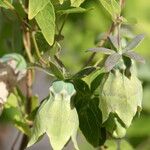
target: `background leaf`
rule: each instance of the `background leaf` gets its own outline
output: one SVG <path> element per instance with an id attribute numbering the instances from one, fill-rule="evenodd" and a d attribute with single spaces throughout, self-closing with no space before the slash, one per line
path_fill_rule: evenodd
<path id="1" fill-rule="evenodd" d="M 42 9 L 44 9 L 47 4 L 50 3 L 50 0 L 29 0 L 29 8 L 28 17 L 30 20 L 34 18 Z"/>
<path id="2" fill-rule="evenodd" d="M 71 6 L 75 7 L 79 7 L 85 0 L 71 0 Z"/>
<path id="3" fill-rule="evenodd" d="M 52 4 L 52 3 L 49 2 L 36 16 L 35 18 L 44 36 L 46 40 L 49 44 L 50 45 L 52 45 L 54 41 L 55 29 L 55 15 L 54 8 Z"/>

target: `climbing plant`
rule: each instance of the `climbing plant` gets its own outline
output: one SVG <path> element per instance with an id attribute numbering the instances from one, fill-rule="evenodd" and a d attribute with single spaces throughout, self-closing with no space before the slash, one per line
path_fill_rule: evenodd
<path id="1" fill-rule="evenodd" d="M 102 6 L 103 11 L 107 11 L 107 15 L 110 15 L 111 26 L 95 43 L 95 47 L 91 48 L 93 45 L 84 51 L 90 55 L 83 63 L 83 67 L 75 73 L 72 73 L 71 68 L 67 67 L 63 60 L 63 44 L 65 37 L 65 31 L 63 31 L 68 18 L 78 17 L 82 14 L 88 13 L 94 9 L 93 7 L 82 7 L 88 0 L 18 0 L 0 0 L 1 11 L 3 15 L 1 18 L 6 18 L 10 21 L 14 19 L 17 30 L 14 35 L 20 45 L 21 51 L 12 49 L 8 52 L 3 52 L 0 61 L 0 104 L 1 122 L 10 122 L 24 135 L 20 146 L 20 150 L 24 149 L 31 146 L 39 141 L 46 133 L 49 138 L 51 146 L 55 150 L 62 150 L 71 139 L 76 150 L 81 149 L 76 139 L 80 130 L 87 140 L 94 148 L 105 149 L 105 142 L 109 139 L 122 139 L 126 134 L 126 130 L 129 128 L 136 113 L 140 114 L 142 107 L 142 97 L 143 93 L 142 86 L 142 82 L 138 79 L 136 67 L 136 62 L 141 63 L 145 63 L 145 59 L 134 51 L 134 50 L 144 38 L 143 34 L 136 35 L 131 39 L 129 35 L 125 35 L 122 31 L 124 27 L 130 27 L 130 23 L 123 15 L 123 10 L 125 6 L 125 0 L 98 0 L 94 2 Z M 38 96 L 34 95 L 32 91 L 33 82 L 36 76 L 35 69 L 39 69 L 50 77 L 51 83 L 47 97 L 39 103 Z M 20 86 L 21 81 L 26 86 L 24 93 Z M 98 53 L 102 54 L 100 58 L 95 61 L 95 57 L 99 54 Z M 76 65 L 76 62 L 69 62 L 73 65 Z M 73 42 L 68 39 L 68 43 Z M 71 35 L 73 31 L 69 31 Z"/>

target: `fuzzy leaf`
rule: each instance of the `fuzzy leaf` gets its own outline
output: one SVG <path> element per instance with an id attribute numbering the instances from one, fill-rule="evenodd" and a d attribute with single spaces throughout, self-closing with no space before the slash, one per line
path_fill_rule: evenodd
<path id="1" fill-rule="evenodd" d="M 139 107 L 141 108 L 142 96 L 143 94 L 141 82 L 140 83 L 139 79 L 133 74 L 132 73 L 130 79 L 128 78 L 117 70 L 113 73 L 110 72 L 103 80 L 100 87 L 100 108 L 102 111 L 103 118 L 103 122 L 105 122 L 108 118 L 110 113 L 116 114 L 125 125 L 126 129 L 127 128 L 131 125 L 131 122 L 137 111 L 138 106 Z"/>
<path id="2" fill-rule="evenodd" d="M 87 76 L 92 73 L 92 72 L 96 70 L 96 68 L 91 66 L 87 67 L 80 71 L 71 78 L 83 78 Z"/>
<path id="3" fill-rule="evenodd" d="M 101 47 L 97 47 L 99 48 L 90 48 L 89 51 L 96 52 L 100 52 L 104 54 L 110 55 L 115 53 L 115 51 L 107 48 Z"/>
<path id="4" fill-rule="evenodd" d="M 76 140 L 76 136 L 79 124 L 77 112 L 75 108 L 71 106 L 71 98 L 75 93 L 76 92 L 73 85 L 70 83 L 66 83 L 62 81 L 55 81 L 50 88 L 50 97 L 42 103 L 42 104 L 37 113 L 32 131 L 32 136 L 28 145 L 29 146 L 33 145 L 34 143 L 38 141 L 40 137 L 41 137 L 46 133 L 48 136 L 50 140 L 52 146 L 54 150 L 59 150 L 63 149 L 63 148 L 70 138 L 71 137 L 75 147 L 78 150 L 78 148 Z"/>
<path id="5" fill-rule="evenodd" d="M 123 54 L 124 55 L 136 61 L 141 63 L 145 63 L 145 59 L 141 56 L 135 52 L 133 51 L 128 51 Z"/>
<path id="6" fill-rule="evenodd" d="M 110 35 L 109 38 L 114 47 L 117 49 L 119 48 L 118 41 L 118 40 L 116 36 Z"/>
<path id="7" fill-rule="evenodd" d="M 75 7 L 79 7 L 85 0 L 71 0 L 71 6 Z"/>
<path id="8" fill-rule="evenodd" d="M 134 39 L 133 38 L 131 42 L 129 42 L 129 44 L 125 47 L 123 51 L 125 52 L 133 49 L 137 47 L 144 38 L 144 35 L 143 34 L 139 34 L 141 35 L 137 35 Z"/>
<path id="9" fill-rule="evenodd" d="M 52 45 L 54 41 L 55 29 L 55 15 L 54 8 L 52 4 L 52 3 L 49 2 L 36 16 L 35 18 L 44 36 L 46 40 L 49 44 L 50 45 Z"/>
<path id="10" fill-rule="evenodd" d="M 44 7 L 51 1 L 49 0 L 29 0 L 29 8 L 28 17 L 30 20 L 34 18 L 43 8 L 44 10 Z"/>
<path id="11" fill-rule="evenodd" d="M 111 55 L 106 59 L 105 64 L 105 68 L 107 72 L 108 70 L 108 72 L 114 68 L 112 67 L 116 67 L 115 66 L 121 58 L 123 56 L 119 55 L 121 54 L 115 53 Z"/>

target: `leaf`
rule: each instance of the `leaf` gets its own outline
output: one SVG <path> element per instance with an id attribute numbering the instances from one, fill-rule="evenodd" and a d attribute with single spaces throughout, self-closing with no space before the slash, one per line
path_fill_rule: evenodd
<path id="1" fill-rule="evenodd" d="M 64 3 L 64 0 L 59 0 L 59 3 L 62 4 Z"/>
<path id="2" fill-rule="evenodd" d="M 44 9 L 46 5 L 51 1 L 49 0 L 29 0 L 29 8 L 28 17 L 30 20 L 34 18 L 40 11 Z"/>
<path id="3" fill-rule="evenodd" d="M 73 8 L 65 10 L 61 10 L 57 11 L 57 14 L 62 15 L 67 14 L 80 13 L 84 13 L 90 10 L 92 10 L 92 8 L 86 9 L 85 8 L 77 7 L 78 8 Z"/>
<path id="4" fill-rule="evenodd" d="M 119 16 L 121 12 L 121 7 L 117 1 L 115 0 L 100 0 L 101 3 L 105 9 L 109 12 L 112 17 L 113 20 L 115 20 L 117 16 Z"/>
<path id="5" fill-rule="evenodd" d="M 116 114 L 125 125 L 126 129 L 127 128 L 131 125 L 131 122 L 137 111 L 137 108 L 140 107 L 141 109 L 142 97 L 143 94 L 142 85 L 139 79 L 133 74 L 132 73 L 130 79 L 128 78 L 123 74 L 118 71 L 120 70 L 116 70 L 115 73 L 110 72 L 103 80 L 100 86 L 100 108 L 102 112 L 103 120 L 104 123 L 108 118 L 110 113 Z"/>
<path id="6" fill-rule="evenodd" d="M 5 0 L 0 0 L 0 7 L 5 7 L 3 8 L 9 9 L 8 5 L 3 1 Z M 11 5 L 13 2 L 13 0 L 7 0 Z"/>
<path id="7" fill-rule="evenodd" d="M 38 47 L 41 52 L 45 52 L 49 50 L 50 48 L 50 46 L 45 39 L 42 33 L 43 32 L 36 32 L 35 34 L 35 38 L 38 45 Z"/>
<path id="8" fill-rule="evenodd" d="M 101 112 L 96 104 L 94 99 L 90 101 L 87 105 L 87 106 L 82 109 L 81 108 L 79 112 L 78 112 L 80 124 L 80 128 L 85 137 L 89 143 L 93 145 L 95 147 L 99 147 L 97 146 L 103 145 L 106 139 L 105 130 L 106 129 L 102 128 L 102 116 Z"/>
<path id="9" fill-rule="evenodd" d="M 24 106 L 26 106 L 20 101 L 22 101 L 19 96 L 19 95 L 17 96 L 12 93 L 11 93 L 5 105 L 5 107 L 3 113 L 1 117 L 3 122 L 11 123 L 22 132 L 29 136 L 30 136 L 30 130 L 25 118 L 25 110 Z"/>
<path id="10" fill-rule="evenodd" d="M 120 54 L 116 53 L 115 53 L 111 55 L 106 59 L 105 64 L 105 68 L 107 72 L 108 72 L 114 68 L 112 67 L 116 67 L 114 66 L 118 63 L 122 56 Z"/>
<path id="11" fill-rule="evenodd" d="M 91 91 L 92 93 L 100 86 L 100 82 L 101 83 L 105 73 L 100 73 L 91 83 Z"/>
<path id="12" fill-rule="evenodd" d="M 129 58 L 141 63 L 145 63 L 145 59 L 141 56 L 135 52 L 133 51 L 128 51 L 123 54 L 124 55 L 127 57 L 129 57 Z"/>
<path id="13" fill-rule="evenodd" d="M 106 10 L 113 16 L 113 12 L 110 0 L 109 1 L 107 0 L 100 0 L 101 3 Z"/>
<path id="14" fill-rule="evenodd" d="M 44 36 L 46 40 L 49 44 L 50 45 L 52 45 L 54 41 L 55 29 L 55 15 L 54 8 L 52 4 L 52 3 L 49 2 L 36 16 L 35 18 Z"/>
<path id="15" fill-rule="evenodd" d="M 133 49 L 137 47 L 141 42 L 144 38 L 144 35 L 142 34 L 137 35 L 134 39 L 132 39 L 130 43 L 129 41 L 129 43 L 123 50 L 123 52 L 125 52 Z"/>
<path id="16" fill-rule="evenodd" d="M 71 106 L 71 98 L 75 93 L 76 92 L 73 85 L 71 83 L 67 83 L 62 81 L 55 81 L 50 88 L 50 97 L 46 100 L 43 102 L 38 111 L 35 119 L 34 124 L 32 131 L 32 136 L 29 142 L 28 146 L 32 145 L 39 140 L 40 137 L 46 133 L 48 136 L 52 145 L 53 149 L 57 150 L 61 150 L 65 145 L 71 137 L 75 147 L 78 150 L 78 148 L 76 140 L 76 136 L 79 124 L 78 117 L 78 115 L 75 108 Z"/>
<path id="17" fill-rule="evenodd" d="M 63 73 L 61 71 L 53 62 L 49 60 L 50 67 L 49 70 L 51 70 L 52 73 L 59 79 L 64 79 Z"/>
<path id="18" fill-rule="evenodd" d="M 100 52 L 104 54 L 110 55 L 115 53 L 115 51 L 114 50 L 102 47 L 98 47 L 96 48 L 92 48 L 88 49 L 89 51 L 96 52 Z"/>
<path id="19" fill-rule="evenodd" d="M 114 47 L 117 49 L 119 48 L 118 41 L 118 40 L 116 36 L 110 35 L 109 38 Z"/>
<path id="20" fill-rule="evenodd" d="M 96 68 L 92 66 L 88 66 L 90 67 L 87 67 L 80 71 L 72 77 L 73 79 L 78 78 L 83 78 L 87 76 L 92 73 L 92 72 L 96 70 Z"/>
<path id="21" fill-rule="evenodd" d="M 79 7 L 85 0 L 71 0 L 71 6 L 75 7 Z"/>
<path id="22" fill-rule="evenodd" d="M 99 99 L 97 98 L 93 98 L 92 100 L 92 94 L 89 87 L 86 82 L 80 79 L 76 80 L 74 80 L 74 85 L 76 89 L 77 92 L 73 100 L 74 100 L 75 105 L 78 112 L 79 119 L 80 124 L 80 128 L 85 137 L 89 143 L 96 147 L 97 147 L 104 143 L 106 137 L 105 136 L 105 129 L 102 128 L 102 118 L 101 113 L 98 107 Z"/>
<path id="23" fill-rule="evenodd" d="M 115 0 L 111 0 L 112 10 L 113 8 L 114 15 L 118 15 L 116 16 L 120 15 L 121 11 L 121 7 L 117 1 Z"/>

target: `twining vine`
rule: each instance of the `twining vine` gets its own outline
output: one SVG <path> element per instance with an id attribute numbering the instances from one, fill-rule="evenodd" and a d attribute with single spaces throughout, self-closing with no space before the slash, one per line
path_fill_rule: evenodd
<path id="1" fill-rule="evenodd" d="M 6 54 L 0 58 L 0 68 L 2 73 L 0 76 L 0 86 L 6 94 L 0 97 L 0 108 L 2 121 L 7 115 L 8 121 L 12 123 L 23 135 L 19 149 L 22 150 L 33 145 L 41 139 L 46 134 L 48 135 L 51 145 L 54 150 L 62 150 L 67 143 L 71 139 L 74 145 L 75 149 L 80 150 L 76 139 L 79 127 L 88 142 L 94 147 L 101 149 L 106 149 L 105 143 L 107 139 L 112 138 L 116 139 L 118 150 L 120 149 L 120 140 L 126 135 L 126 131 L 130 126 L 133 119 L 137 112 L 141 112 L 142 94 L 142 86 L 141 82 L 138 78 L 136 72 L 135 62 L 145 63 L 145 59 L 134 51 L 134 50 L 144 38 L 144 34 L 136 35 L 133 39 L 129 40 L 124 37 L 121 31 L 123 26 L 129 22 L 122 16 L 125 5 L 125 0 L 99 0 L 103 7 L 107 10 L 111 17 L 112 23 L 110 28 L 94 48 L 89 48 L 88 51 L 91 55 L 83 65 L 83 68 L 75 74 L 71 74 L 68 69 L 62 61 L 60 52 L 63 50 L 60 43 L 64 38 L 62 32 L 69 14 L 76 13 L 88 13 L 89 9 L 81 8 L 81 5 L 85 0 L 71 0 L 67 1 L 63 0 L 54 1 L 48 0 L 21 0 L 17 1 L 1 0 L 0 3 L 1 9 L 8 9 L 18 20 L 20 24 L 22 35 L 22 40 L 24 52 L 22 55 L 16 53 Z M 32 87 L 35 74 L 35 68 L 40 69 L 53 78 L 53 82 L 50 86 L 49 93 L 46 98 L 39 104 L 38 97 L 34 96 L 32 91 Z M 45 59 L 43 53 L 40 49 L 37 40 L 37 35 L 47 48 L 55 51 L 55 54 Z M 103 60 L 99 60 L 93 65 L 93 60 L 98 52 L 105 54 Z M 18 83 L 25 79 L 26 90 L 24 94 L 21 90 Z M 23 16 L 20 15 L 14 3 L 18 3 L 22 6 Z M 19 138 L 18 134 L 11 148 L 13 150 Z M 85 82 L 85 77 L 91 77 L 92 79 L 90 83 Z M 60 6 L 68 6 L 63 9 Z M 10 76 L 13 77 L 13 82 L 11 81 Z"/>

